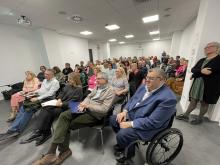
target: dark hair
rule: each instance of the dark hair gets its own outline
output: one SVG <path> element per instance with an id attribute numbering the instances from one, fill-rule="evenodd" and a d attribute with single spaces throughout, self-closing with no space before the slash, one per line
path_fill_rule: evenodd
<path id="1" fill-rule="evenodd" d="M 61 72 L 60 68 L 58 66 L 54 66 L 53 69 L 55 73 L 57 73 Z"/>

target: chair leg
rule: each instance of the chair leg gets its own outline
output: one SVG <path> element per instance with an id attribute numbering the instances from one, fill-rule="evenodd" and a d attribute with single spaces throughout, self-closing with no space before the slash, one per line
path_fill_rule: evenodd
<path id="1" fill-rule="evenodd" d="M 77 138 L 79 142 L 80 140 L 80 129 L 77 129 Z"/>
<path id="2" fill-rule="evenodd" d="M 102 129 L 100 129 L 101 140 L 102 148 L 102 154 L 104 154 L 104 148 L 103 135 Z"/>

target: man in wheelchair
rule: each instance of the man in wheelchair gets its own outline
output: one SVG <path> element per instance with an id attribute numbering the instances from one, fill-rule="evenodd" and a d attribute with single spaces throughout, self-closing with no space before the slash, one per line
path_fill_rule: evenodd
<path id="1" fill-rule="evenodd" d="M 117 143 L 114 147 L 116 159 L 119 163 L 124 163 L 128 159 L 134 156 L 135 152 L 135 146 L 131 145 L 128 149 L 127 155 L 125 155 L 125 149 L 133 142 L 137 140 L 150 141 L 154 136 L 156 134 L 167 127 L 172 117 L 176 111 L 175 107 L 177 102 L 176 97 L 172 91 L 164 84 L 166 79 L 166 73 L 161 69 L 155 68 L 150 70 L 145 78 L 145 84 L 141 85 L 125 106 L 122 112 L 118 114 L 111 117 L 110 122 L 113 129 L 116 133 L 116 137 Z"/>

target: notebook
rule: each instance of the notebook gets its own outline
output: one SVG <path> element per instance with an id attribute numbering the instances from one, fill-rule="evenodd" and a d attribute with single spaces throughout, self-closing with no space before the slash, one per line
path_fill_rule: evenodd
<path id="1" fill-rule="evenodd" d="M 80 103 L 81 102 L 70 101 L 68 102 L 69 106 L 69 107 L 72 113 L 85 113 L 82 111 L 83 112 L 79 111 L 78 112 L 78 107 Z"/>
<path id="2" fill-rule="evenodd" d="M 42 103 L 41 104 L 42 107 L 49 106 L 56 106 L 57 102 L 57 100 L 55 99 L 53 100 L 52 100 Z"/>

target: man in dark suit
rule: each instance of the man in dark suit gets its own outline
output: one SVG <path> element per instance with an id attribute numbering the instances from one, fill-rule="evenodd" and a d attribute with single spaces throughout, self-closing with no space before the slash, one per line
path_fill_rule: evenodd
<path id="1" fill-rule="evenodd" d="M 169 121 L 176 111 L 175 107 L 177 102 L 174 93 L 164 84 L 166 77 L 165 72 L 160 69 L 156 68 L 150 70 L 147 76 L 145 77 L 146 83 L 140 86 L 132 98 L 128 102 L 125 107 L 123 111 L 117 115 L 112 116 L 110 121 L 113 129 L 117 134 L 116 137 L 117 143 L 114 147 L 115 151 L 116 159 L 118 162 L 123 163 L 126 159 L 124 153 L 125 148 L 132 142 L 136 140 L 150 140 L 155 134 L 164 129 L 168 126 Z M 130 146 L 128 152 L 128 158 L 134 156 L 134 146 Z"/>

